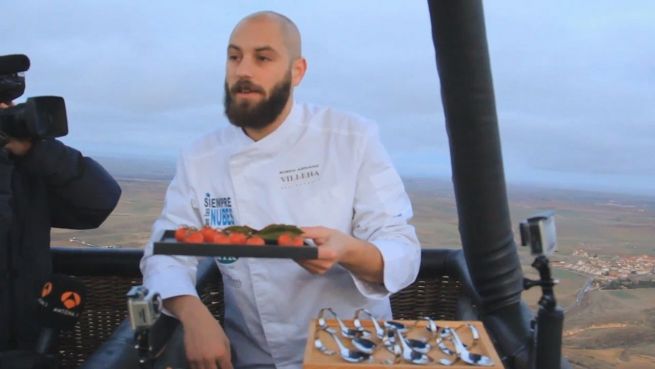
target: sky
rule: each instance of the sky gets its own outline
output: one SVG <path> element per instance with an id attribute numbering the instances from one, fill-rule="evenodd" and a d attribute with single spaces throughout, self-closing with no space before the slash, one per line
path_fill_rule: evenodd
<path id="1" fill-rule="evenodd" d="M 351 111 L 378 121 L 384 143 L 402 175 L 408 177 L 450 177 L 450 158 L 426 1 L 212 1 L 154 1 L 75 2 L 12 0 L 3 4 L 0 54 L 22 53 L 29 56 L 33 65 L 26 75 L 28 87 L 24 96 L 59 95 L 66 99 L 70 133 L 61 140 L 90 156 L 158 160 L 173 163 L 180 149 L 201 135 L 229 123 L 222 113 L 225 53 L 229 34 L 239 19 L 258 10 L 274 10 L 289 16 L 299 26 L 309 70 L 295 94 L 297 100 Z M 484 2 L 489 49 L 507 182 L 651 195 L 655 194 L 655 94 L 655 1 L 582 0 L 573 2 L 565 0 L 497 0 Z"/>

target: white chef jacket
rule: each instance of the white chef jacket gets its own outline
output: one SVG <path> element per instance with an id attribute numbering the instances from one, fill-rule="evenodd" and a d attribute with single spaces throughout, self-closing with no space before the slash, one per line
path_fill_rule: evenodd
<path id="1" fill-rule="evenodd" d="M 274 223 L 330 227 L 370 242 L 380 249 L 384 263 L 384 285 L 362 281 L 338 264 L 323 275 L 312 275 L 292 260 L 255 258 L 216 258 L 223 278 L 226 311 L 224 327 L 233 348 L 235 368 L 300 368 L 306 341 L 309 321 L 316 317 L 321 307 L 332 307 L 343 319 L 350 319 L 357 308 L 365 307 L 379 318 L 391 319 L 389 294 L 404 288 L 415 280 L 420 264 L 420 247 L 413 227 L 406 222 L 412 217 L 411 205 L 400 178 L 381 144 L 375 124 L 360 117 L 326 108 L 303 104 L 295 104 L 286 120 L 273 132 L 255 143 L 240 128 L 229 126 L 206 135 L 181 153 L 175 176 L 168 188 L 162 213 L 153 226 L 152 236 L 141 264 L 145 285 L 165 298 L 181 295 L 195 295 L 196 257 L 152 255 L 152 242 L 161 238 L 164 230 L 176 228 L 180 225 L 225 227 L 232 224 L 247 225 L 259 229 Z"/>

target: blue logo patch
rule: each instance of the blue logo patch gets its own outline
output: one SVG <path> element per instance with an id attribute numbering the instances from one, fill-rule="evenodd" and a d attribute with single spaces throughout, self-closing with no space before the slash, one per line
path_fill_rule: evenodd
<path id="1" fill-rule="evenodd" d="M 205 209 L 204 214 L 204 224 L 208 225 L 215 228 L 224 228 L 235 224 L 231 201 L 231 197 L 212 197 L 211 193 L 206 193 L 203 204 Z M 239 257 L 225 256 L 220 256 L 215 258 L 222 264 L 230 264 L 237 261 Z"/>

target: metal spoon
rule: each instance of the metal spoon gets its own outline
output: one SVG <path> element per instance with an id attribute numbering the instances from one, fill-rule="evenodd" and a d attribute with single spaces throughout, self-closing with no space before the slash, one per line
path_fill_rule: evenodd
<path id="1" fill-rule="evenodd" d="M 382 361 L 381 360 L 381 364 L 389 365 L 398 364 L 401 362 L 402 358 L 402 347 L 397 343 L 391 345 L 391 348 L 388 348 L 391 353 L 393 354 L 393 358 L 389 358 Z"/>
<path id="2" fill-rule="evenodd" d="M 480 337 L 478 329 L 472 324 L 470 323 L 466 323 L 466 325 L 469 329 L 471 333 L 473 341 L 473 342 L 471 345 L 471 347 L 475 345 L 475 344 L 479 339 Z"/>
<path id="3" fill-rule="evenodd" d="M 396 341 L 400 342 L 402 349 L 402 353 L 403 359 L 407 362 L 414 364 L 424 365 L 433 362 L 433 359 L 426 354 L 417 351 L 410 346 L 406 341 L 406 340 L 399 331 L 395 331 Z"/>
<path id="4" fill-rule="evenodd" d="M 384 321 L 383 324 L 385 328 L 390 329 L 404 333 L 408 330 L 407 329 L 405 325 L 399 322 L 391 321 Z"/>
<path id="5" fill-rule="evenodd" d="M 384 329 L 380 325 L 376 318 L 366 309 L 362 308 L 356 310 L 353 321 L 353 323 L 356 329 L 361 331 L 366 330 L 362 326 L 360 321 L 359 316 L 363 313 L 368 316 L 373 325 L 375 329 L 376 335 L 379 339 L 384 339 Z"/>
<path id="6" fill-rule="evenodd" d="M 367 330 L 362 328 L 358 329 L 354 329 L 347 327 L 332 308 L 325 309 L 330 312 L 339 325 L 342 336 L 352 339 L 362 337 L 367 338 L 371 337 L 371 332 Z"/>
<path id="7" fill-rule="evenodd" d="M 319 331 L 320 330 L 316 329 L 314 335 L 314 347 L 322 353 L 328 356 L 331 356 L 336 354 L 336 352 L 326 347 L 321 340 L 319 336 Z"/>
<path id="8" fill-rule="evenodd" d="M 407 337 L 406 341 L 412 348 L 415 351 L 426 354 L 430 352 L 432 348 L 432 346 L 428 343 L 420 340 L 408 338 Z"/>
<path id="9" fill-rule="evenodd" d="M 456 352 L 452 350 L 443 343 L 443 339 L 448 339 L 452 341 L 452 339 L 450 336 L 450 331 L 453 328 L 443 329 L 436 340 L 436 343 L 439 348 L 444 354 L 449 355 L 456 355 Z M 476 343 L 479 339 L 479 333 L 476 327 L 470 323 L 466 323 L 468 324 L 458 326 L 453 330 L 457 330 L 466 325 L 470 330 L 473 341 L 470 346 L 465 343 L 462 345 L 467 349 L 474 347 Z"/>
<path id="10" fill-rule="evenodd" d="M 336 354 L 336 352 L 327 348 L 322 342 L 319 337 L 314 340 L 314 347 L 320 351 L 318 352 L 320 352 L 328 356 L 332 356 Z"/>
<path id="11" fill-rule="evenodd" d="M 418 339 L 408 338 L 404 337 L 404 342 L 412 348 L 412 350 L 425 354 L 429 353 L 432 348 L 430 344 L 424 341 Z M 385 347 L 388 351 L 393 352 L 392 350 L 393 346 L 396 342 L 395 336 L 395 332 L 401 332 L 393 329 L 388 328 L 386 332 L 386 336 L 383 340 Z"/>
<path id="12" fill-rule="evenodd" d="M 389 352 L 394 353 L 399 344 L 395 341 L 395 330 L 387 328 L 388 329 L 385 329 L 384 337 L 382 338 L 382 342 L 385 347 Z"/>
<path id="13" fill-rule="evenodd" d="M 351 339 L 351 341 L 354 347 L 359 351 L 369 354 L 373 354 L 377 346 L 374 342 L 368 339 L 362 337 L 359 337 Z"/>
<path id="14" fill-rule="evenodd" d="M 440 358 L 438 361 L 439 364 L 442 365 L 447 366 L 451 366 L 456 362 L 458 358 L 456 357 L 452 360 L 451 360 L 444 358 Z"/>
<path id="15" fill-rule="evenodd" d="M 440 351 L 446 355 L 451 356 L 458 354 L 445 345 L 443 341 L 444 337 L 440 337 L 436 339 L 437 346 L 440 350 Z"/>
<path id="16" fill-rule="evenodd" d="M 454 359 L 440 358 L 438 361 L 441 365 L 450 366 L 454 364 L 458 359 L 457 353 L 449 348 L 443 341 L 445 339 L 450 338 L 450 331 L 445 329 L 439 334 L 436 340 L 437 347 L 441 350 L 441 352 L 448 356 L 454 356 Z"/>
<path id="17" fill-rule="evenodd" d="M 339 353 L 342 359 L 348 362 L 357 363 L 362 362 L 369 359 L 371 356 L 370 354 L 355 350 L 351 350 L 346 347 L 341 341 L 337 335 L 334 330 L 324 330 L 330 335 L 337 345 L 339 349 Z"/>
<path id="18" fill-rule="evenodd" d="M 355 332 L 360 332 L 364 331 L 369 333 L 369 337 L 371 333 L 365 330 L 359 331 L 361 330 L 347 328 L 338 318 L 334 312 L 329 308 L 325 309 L 322 309 L 317 322 L 320 328 L 330 333 L 336 333 L 336 330 L 330 327 L 322 316 L 325 310 L 330 311 L 337 319 L 340 324 L 341 330 L 341 334 L 346 337 L 350 339 L 353 345 L 356 349 L 360 351 L 368 354 L 372 354 L 377 346 L 374 342 L 368 339 L 363 336 L 357 336 Z M 344 334 L 344 328 L 348 331 Z M 350 336 L 346 334 L 348 332 Z"/>
<path id="19" fill-rule="evenodd" d="M 414 324 L 414 328 L 418 327 L 419 322 L 424 320 L 427 322 L 426 327 L 425 327 L 427 331 L 431 333 L 433 337 L 438 333 L 439 327 L 434 320 L 429 317 L 423 317 L 417 320 L 416 320 Z"/>
<path id="20" fill-rule="evenodd" d="M 432 347 L 429 343 L 429 338 L 427 339 L 406 339 L 410 345 L 416 351 L 428 354 Z M 431 333 L 432 338 L 436 337 L 439 328 L 435 321 L 428 317 L 424 317 L 419 319 L 414 323 L 414 327 L 417 327 L 420 321 L 424 320 L 428 322 L 425 327 L 427 331 Z"/>
<path id="21" fill-rule="evenodd" d="M 493 366 L 493 361 L 488 357 L 482 354 L 472 353 L 468 351 L 455 331 L 451 329 L 449 329 L 451 333 L 450 334 L 458 356 L 463 361 L 467 363 L 472 365 L 489 366 Z"/>

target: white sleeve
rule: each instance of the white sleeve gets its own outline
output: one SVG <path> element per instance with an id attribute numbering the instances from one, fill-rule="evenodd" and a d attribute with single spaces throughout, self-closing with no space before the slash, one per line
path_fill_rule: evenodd
<path id="1" fill-rule="evenodd" d="M 401 179 L 382 144 L 376 126 L 369 134 L 365 143 L 361 165 L 358 175 L 354 206 L 353 233 L 355 237 L 373 243 L 380 251 L 384 262 L 383 285 L 366 282 L 353 275 L 354 282 L 361 293 L 369 298 L 383 298 L 402 289 L 410 284 L 416 279 L 420 267 L 421 249 L 414 227 L 407 223 L 413 215 L 411 204 Z"/>
<path id="2" fill-rule="evenodd" d="M 163 299 L 183 295 L 198 295 L 195 288 L 196 280 L 196 272 L 198 261 L 198 257 L 159 255 L 153 255 L 153 243 L 161 238 L 165 230 L 173 230 L 182 225 L 201 227 L 202 221 L 198 209 L 197 201 L 193 190 L 189 184 L 189 174 L 185 165 L 183 156 L 181 156 L 177 165 L 176 173 L 167 190 L 161 215 L 153 224 L 151 237 L 145 248 L 144 255 L 140 263 L 141 270 L 143 277 L 143 283 L 148 289 L 159 293 Z"/>

